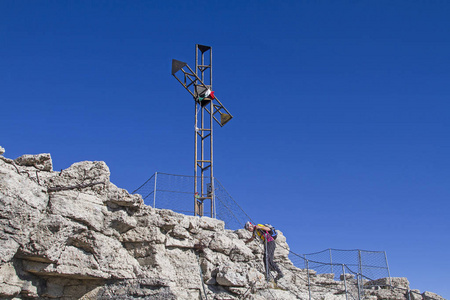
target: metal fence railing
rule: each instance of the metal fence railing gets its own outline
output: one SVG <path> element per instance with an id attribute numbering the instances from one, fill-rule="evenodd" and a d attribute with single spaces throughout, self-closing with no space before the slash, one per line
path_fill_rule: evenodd
<path id="1" fill-rule="evenodd" d="M 141 194 L 146 205 L 162 209 L 168 209 L 188 215 L 194 215 L 194 182 L 195 176 L 179 175 L 170 174 L 157 172 L 150 177 L 147 181 L 132 193 Z M 218 180 L 214 177 L 215 199 L 215 210 L 216 218 L 224 221 L 227 229 L 235 230 L 243 227 L 246 221 L 251 218 L 246 214 Z M 205 216 L 211 217 L 210 209 L 208 207 L 209 203 L 205 202 Z"/>
<path id="2" fill-rule="evenodd" d="M 314 270 L 314 274 L 321 274 L 328 275 L 327 277 L 336 281 L 340 281 L 343 285 L 340 289 L 345 289 L 345 294 L 347 299 L 363 299 L 366 290 L 374 286 L 391 287 L 391 280 L 389 268 L 385 251 L 352 250 L 330 249 L 332 248 L 313 253 L 299 255 L 291 251 L 289 253 L 289 258 L 295 266 L 302 269 L 306 269 L 309 277 L 310 270 Z M 382 278 L 387 280 L 377 282 L 376 280 Z M 308 284 L 309 288 L 312 284 Z"/>
<path id="3" fill-rule="evenodd" d="M 296 268 L 306 270 L 308 275 L 307 282 L 309 293 L 309 299 L 314 299 L 315 287 L 316 289 L 321 285 L 315 280 L 310 281 L 310 270 L 314 274 L 328 274 L 326 276 L 340 282 L 337 293 L 344 293 L 346 299 L 364 299 L 365 291 L 374 287 L 397 288 L 392 286 L 387 257 L 385 251 L 350 250 L 328 249 L 318 252 L 306 254 L 298 254 L 288 249 L 291 262 Z M 146 205 L 162 209 L 168 209 L 188 215 L 194 215 L 194 176 L 177 175 L 157 172 L 132 193 L 140 193 Z M 225 222 L 225 228 L 235 230 L 243 227 L 247 220 L 253 221 L 231 196 L 218 180 L 214 178 L 215 198 L 215 217 Z M 412 299 L 413 292 L 405 290 L 406 299 Z M 206 212 L 211 211 L 205 208 Z M 386 279 L 381 281 L 376 279 Z"/>
<path id="4" fill-rule="evenodd" d="M 385 251 L 353 250 L 331 249 L 332 248 L 321 251 L 303 255 L 304 261 L 309 260 L 313 269 L 316 264 L 315 262 L 320 262 L 320 266 L 316 265 L 322 269 L 321 273 L 332 273 L 337 274 L 340 270 L 340 265 L 345 264 L 350 271 L 355 274 L 362 274 L 369 279 L 386 278 L 390 278 L 390 274 L 388 265 L 387 256 Z M 336 271 L 335 265 L 339 268 Z"/>

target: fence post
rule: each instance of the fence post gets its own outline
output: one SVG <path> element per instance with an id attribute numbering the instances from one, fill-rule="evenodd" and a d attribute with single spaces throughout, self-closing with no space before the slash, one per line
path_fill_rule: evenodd
<path id="1" fill-rule="evenodd" d="M 216 190 L 215 183 L 215 179 L 213 176 L 211 179 L 211 193 L 213 209 L 213 214 L 214 214 L 213 218 L 217 218 L 216 209 L 215 188 Z"/>
<path id="2" fill-rule="evenodd" d="M 195 252 L 197 259 L 197 260 L 199 267 L 200 273 L 200 277 L 202 285 L 203 290 L 205 297 L 206 300 L 208 300 L 207 293 L 205 287 L 204 279 L 202 270 L 200 260 L 199 254 L 196 250 Z"/>
<path id="3" fill-rule="evenodd" d="M 333 273 L 333 269 L 332 256 L 332 252 L 330 247 L 329 249 L 330 261 L 331 273 Z"/>
<path id="4" fill-rule="evenodd" d="M 348 293 L 347 289 L 346 276 L 345 271 L 344 264 L 342 264 L 342 270 L 344 279 L 344 283 L 345 289 L 346 300 L 348 300 Z"/>
<path id="5" fill-rule="evenodd" d="M 362 282 L 362 278 L 363 270 L 362 265 L 361 250 L 358 249 L 358 264 L 359 270 L 357 275 L 358 277 L 358 299 L 361 299 L 361 295 L 362 291 L 361 292 Z"/>
<path id="6" fill-rule="evenodd" d="M 362 263 L 361 254 L 361 250 L 358 249 L 358 273 L 361 274 L 362 274 Z"/>
<path id="7" fill-rule="evenodd" d="M 389 279 L 389 285 L 392 286 L 391 277 L 388 263 L 387 258 L 386 251 L 384 251 L 385 261 L 388 273 Z"/>
<path id="8" fill-rule="evenodd" d="M 361 300 L 360 285 L 360 273 L 356 274 L 357 276 L 357 286 L 358 296 L 358 300 Z"/>
<path id="9" fill-rule="evenodd" d="M 308 283 L 309 296 L 309 300 L 311 300 L 311 286 L 310 281 L 309 266 L 309 262 L 310 261 L 306 260 L 307 269 Z"/>
<path id="10" fill-rule="evenodd" d="M 264 244 L 265 251 L 265 260 L 266 276 L 266 281 L 269 282 L 269 268 L 268 255 L 267 242 L 267 238 L 266 236 L 264 241 L 265 245 Z"/>
<path id="11" fill-rule="evenodd" d="M 304 264 L 305 268 L 307 268 L 307 263 L 306 265 L 307 259 L 305 254 L 303 254 Z"/>
<path id="12" fill-rule="evenodd" d="M 155 176 L 154 189 L 154 195 L 153 199 L 154 197 L 153 201 L 154 199 L 153 203 L 153 205 L 154 203 L 153 208 L 156 208 L 156 196 L 157 180 L 157 173 L 159 172 L 155 172 Z"/>

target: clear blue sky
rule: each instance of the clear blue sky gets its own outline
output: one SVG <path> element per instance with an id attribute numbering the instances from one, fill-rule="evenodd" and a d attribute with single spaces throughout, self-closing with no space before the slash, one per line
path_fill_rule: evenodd
<path id="1" fill-rule="evenodd" d="M 64 1 L 0 1 L 0 145 L 6 149 L 5 157 L 14 158 L 24 154 L 51 152 L 55 170 L 66 168 L 76 161 L 103 160 L 110 166 L 112 183 L 132 191 L 156 171 L 193 175 L 193 141 L 194 115 L 193 100 L 170 74 L 172 58 L 194 64 L 195 43 L 213 46 L 214 91 L 235 117 L 226 126 L 215 131 L 215 175 L 252 218 L 260 222 L 270 222 L 285 233 L 292 250 L 301 254 L 328 248 L 386 250 L 392 275 L 408 277 L 412 288 L 433 291 L 450 299 L 450 204 L 450 1 L 65 1 Z"/>

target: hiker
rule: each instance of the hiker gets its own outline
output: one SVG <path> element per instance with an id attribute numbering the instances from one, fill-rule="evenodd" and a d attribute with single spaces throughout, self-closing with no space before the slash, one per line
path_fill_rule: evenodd
<path id="1" fill-rule="evenodd" d="M 245 241 L 246 244 L 250 242 L 257 237 L 263 243 L 265 248 L 264 255 L 264 264 L 267 272 L 269 266 L 269 269 L 278 273 L 275 279 L 275 283 L 284 276 L 277 264 L 273 260 L 275 250 L 276 246 L 276 242 L 269 232 L 271 231 L 271 228 L 261 224 L 255 225 L 250 222 L 247 222 L 244 227 L 247 230 L 253 233 L 251 237 Z M 275 231 L 275 229 L 272 230 Z"/>

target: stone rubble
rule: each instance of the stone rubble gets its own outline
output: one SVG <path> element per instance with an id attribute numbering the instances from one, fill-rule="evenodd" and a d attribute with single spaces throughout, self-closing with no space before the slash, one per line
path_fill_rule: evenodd
<path id="1" fill-rule="evenodd" d="M 271 299 L 309 299 L 308 274 L 306 270 L 296 268 L 288 258 L 289 250 L 286 240 L 281 231 L 277 240 L 276 260 L 281 266 L 286 276 L 276 285 L 266 282 L 262 260 L 263 249 L 255 242 L 246 245 L 243 241 L 250 236 L 245 230 L 227 231 L 222 221 L 205 217 L 186 216 L 169 210 L 155 209 L 144 205 L 140 195 L 132 195 L 111 183 L 109 169 L 104 162 L 79 162 L 62 171 L 53 171 L 50 154 L 25 155 L 13 160 L 0 156 L 0 299 L 205 299 L 204 289 L 209 299 L 250 299 L 254 300 Z M 310 269 L 311 293 L 314 299 L 346 299 L 344 281 L 334 281 L 334 274 L 318 274 Z M 385 287 L 387 278 L 367 283 L 364 299 L 407 299 L 408 282 L 406 278 L 391 278 L 394 289 Z M 414 290 L 409 299 L 444 299 L 436 294 Z M 351 283 L 356 281 L 350 274 L 345 278 L 350 290 L 357 288 Z M 0 155 L 5 152 L 0 146 Z"/>

